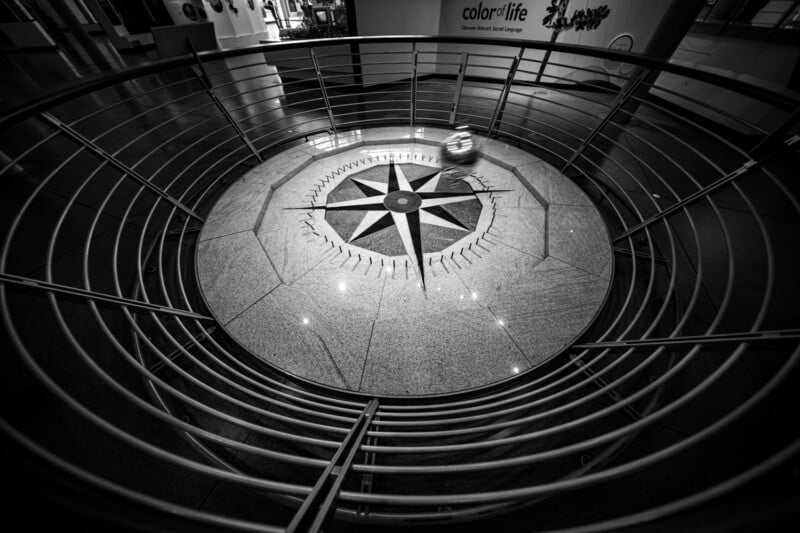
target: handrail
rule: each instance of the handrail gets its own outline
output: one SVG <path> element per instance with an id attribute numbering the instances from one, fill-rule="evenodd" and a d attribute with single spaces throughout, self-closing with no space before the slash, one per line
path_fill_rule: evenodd
<path id="1" fill-rule="evenodd" d="M 756 98 L 779 102 L 788 109 L 800 105 L 800 98 L 767 89 L 696 66 L 692 67 L 637 53 L 616 51 L 605 48 L 593 47 L 534 40 L 522 40 L 491 38 L 470 38 L 420 35 L 416 36 L 399 35 L 395 36 L 365 36 L 288 41 L 213 51 L 204 51 L 196 53 L 200 59 L 210 61 L 243 55 L 281 50 L 315 48 L 330 45 L 346 45 L 396 43 L 427 43 L 497 45 L 538 50 L 547 50 L 630 63 L 649 68 L 686 76 L 735 91 Z M 0 115 L 0 129 L 82 94 L 110 86 L 123 81 L 179 67 L 192 65 L 195 61 L 192 53 L 181 56 L 158 60 L 142 65 L 121 69 L 110 74 L 103 73 L 48 94 L 41 95 L 7 109 Z"/>

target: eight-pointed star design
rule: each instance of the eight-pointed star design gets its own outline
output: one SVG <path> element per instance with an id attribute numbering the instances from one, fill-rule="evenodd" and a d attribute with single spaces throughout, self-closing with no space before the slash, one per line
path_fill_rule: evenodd
<path id="1" fill-rule="evenodd" d="M 367 196 L 363 198 L 328 203 L 323 208 L 328 211 L 345 210 L 367 211 L 347 242 L 349 242 L 383 228 L 394 225 L 402 241 L 404 248 L 425 289 L 424 264 L 421 237 L 421 224 L 429 224 L 458 230 L 466 232 L 471 231 L 440 206 L 477 199 L 475 192 L 435 192 L 443 172 L 440 170 L 410 183 L 399 166 L 390 160 L 388 183 L 378 182 L 356 178 L 350 178 Z"/>

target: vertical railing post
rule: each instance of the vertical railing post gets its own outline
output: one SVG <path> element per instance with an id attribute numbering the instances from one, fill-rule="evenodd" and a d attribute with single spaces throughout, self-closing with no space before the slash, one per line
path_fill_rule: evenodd
<path id="1" fill-rule="evenodd" d="M 361 478 L 360 487 L 360 492 L 365 493 L 371 493 L 373 489 L 373 474 L 369 473 L 364 473 Z M 366 504 L 359 504 L 356 511 L 357 515 L 363 517 L 369 514 L 370 510 L 370 506 L 367 502 Z M 376 452 L 365 452 L 364 457 L 364 464 L 369 465 L 374 465 L 376 460 Z M 378 443 L 378 438 L 367 434 L 365 441 L 366 446 L 376 446 Z M 380 417 L 376 414 L 372 420 L 374 424 L 379 421 Z"/>
<path id="2" fill-rule="evenodd" d="M 545 70 L 551 54 L 551 49 L 547 48 L 541 61 L 537 75 L 535 81 L 536 84 L 540 84 Z M 559 32 L 554 30 L 551 35 L 550 44 L 552 44 L 556 42 Z"/>
<path id="3" fill-rule="evenodd" d="M 416 48 L 416 43 L 412 43 L 412 70 L 411 83 L 410 116 L 410 123 L 411 127 L 415 127 L 415 120 L 417 104 L 417 84 L 418 52 Z"/>
<path id="4" fill-rule="evenodd" d="M 204 219 L 179 200 L 153 183 L 142 175 L 132 167 L 122 162 L 116 155 L 105 150 L 93 141 L 80 133 L 74 128 L 58 119 L 48 112 L 42 112 L 39 116 L 46 123 L 59 130 L 78 143 L 122 172 L 123 176 L 135 181 L 156 194 L 186 214 L 202 223 Z"/>
<path id="5" fill-rule="evenodd" d="M 335 135 L 336 132 L 336 127 L 332 109 L 326 89 L 322 74 L 316 54 L 313 48 L 309 48 L 309 53 L 316 73 L 322 96 L 329 118 L 332 130 Z"/>
<path id="6" fill-rule="evenodd" d="M 365 407 L 355 422 L 308 495 L 285 530 L 288 533 L 315 533 L 319 532 L 332 511 L 344 480 L 350 469 L 371 424 L 378 407 L 378 399 L 372 399 Z"/>
<path id="7" fill-rule="evenodd" d="M 513 58 L 512 63 L 505 81 L 491 120 L 488 129 L 487 136 L 490 137 L 495 134 L 506 104 L 511 85 L 515 76 L 525 49 L 523 47 L 517 56 Z"/>
<path id="8" fill-rule="evenodd" d="M 452 104 L 449 117 L 449 124 L 454 125 L 457 114 L 460 99 L 466 70 L 468 64 L 469 52 L 462 52 L 458 75 Z"/>
<path id="9" fill-rule="evenodd" d="M 215 105 L 253 154 L 259 162 L 264 162 L 261 156 L 239 125 L 215 93 L 209 77 L 201 60 L 197 52 L 192 45 L 190 40 L 186 39 L 191 51 L 194 56 L 199 72 L 195 72 L 195 74 L 203 86 L 205 91 L 213 101 Z"/>
<path id="10" fill-rule="evenodd" d="M 561 170 L 563 172 L 574 163 L 574 162 L 607 124 L 608 124 L 650 73 L 650 69 L 643 69 L 635 81 L 629 84 L 625 90 L 619 95 L 615 103 L 612 105 L 610 110 L 597 126 L 584 140 L 565 164 Z"/>

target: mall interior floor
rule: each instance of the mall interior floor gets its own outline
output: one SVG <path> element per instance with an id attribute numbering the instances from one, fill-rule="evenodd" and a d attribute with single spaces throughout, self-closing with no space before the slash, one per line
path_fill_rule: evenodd
<path id="1" fill-rule="evenodd" d="M 4 75 L 0 78 L 0 104 L 4 108 L 35 98 L 37 94 L 42 94 L 55 90 L 61 85 L 68 85 L 103 73 L 71 39 L 67 38 L 58 48 L 50 50 L 0 53 L 0 66 Z M 610 157 L 598 162 L 599 167 L 619 182 L 627 193 L 633 195 L 657 195 L 661 209 L 674 200 L 670 190 L 659 181 L 657 174 L 668 176 L 670 185 L 677 188 L 678 195 L 683 196 L 692 184 L 676 175 L 665 160 L 661 169 L 656 165 L 641 169 L 641 174 L 636 176 L 646 184 L 646 190 L 635 183 L 618 166 L 615 160 L 628 168 L 633 168 L 629 161 L 635 153 L 645 153 L 654 149 L 645 142 L 649 139 L 659 138 L 656 131 L 645 123 L 631 125 L 620 137 L 621 145 L 609 151 Z M 779 254 L 792 253 L 796 248 L 793 239 L 796 234 L 789 225 L 794 219 L 784 215 L 792 206 L 775 206 L 765 210 L 760 205 L 758 211 L 771 213 L 765 223 L 785 228 L 775 234 L 781 235 L 781 241 L 774 244 Z M 139 65 L 159 59 L 154 50 L 122 54 L 115 51 L 108 41 L 101 37 L 96 37 L 99 46 L 114 68 Z M 750 210 L 737 195 L 735 191 L 728 190 L 718 194 L 719 207 L 734 227 L 746 227 L 746 221 L 751 215 Z M 183 496 L 195 506 L 207 508 L 224 507 L 226 498 L 234 499 L 240 495 L 227 495 L 220 492 L 209 498 L 215 489 L 211 486 L 199 486 Z M 761 378 L 759 365 L 770 363 L 767 357 L 763 362 L 749 362 L 737 369 L 736 378 L 752 387 L 756 387 Z M 773 321 L 767 325 L 779 329 L 785 320 L 790 324 L 798 294 L 781 294 L 786 304 L 782 306 L 780 315 L 771 317 Z M 703 295 L 708 295 L 708 301 L 698 305 L 702 313 L 713 315 L 715 310 L 711 302 L 721 289 L 714 277 L 707 277 Z M 664 115 L 653 112 L 648 116 L 662 126 L 666 124 L 674 140 L 692 138 L 692 132 L 678 127 Z M 518 99 L 516 128 L 530 125 L 532 120 L 541 121 L 541 116 L 528 116 L 529 108 L 525 108 L 524 94 L 512 96 L 512 101 Z M 474 84 L 469 87 L 473 105 L 481 105 L 481 99 L 493 98 L 498 88 Z M 758 272 L 764 267 L 759 262 L 760 254 L 741 249 L 736 251 L 738 265 L 748 265 L 753 261 L 752 272 Z M 305 105 L 315 107 L 319 104 L 302 104 L 299 98 L 293 103 L 285 98 L 274 98 L 263 104 L 266 112 L 285 108 L 287 104 L 301 108 Z M 711 178 L 704 163 L 696 160 L 682 162 L 688 173 L 702 180 Z M 760 174 L 755 173 L 742 184 L 749 196 L 759 203 L 758 190 L 762 183 Z M 394 110 L 388 105 L 382 114 L 370 116 L 379 121 L 390 119 L 398 121 L 407 120 L 407 111 Z M 669 419 L 660 430 L 680 433 L 693 423 L 690 419 Z M 132 122 L 119 136 L 123 140 L 133 138 L 147 131 L 148 125 Z M 737 331 L 742 325 L 731 321 L 740 319 L 744 325 L 750 317 L 743 313 L 737 316 L 728 315 L 721 330 Z M 449 98 L 432 96 L 427 106 L 441 117 L 445 103 L 436 104 L 437 98 L 449 104 Z M 356 96 L 342 95 L 342 105 L 353 105 L 353 109 L 343 108 L 347 112 L 359 113 Z M 703 146 L 704 153 L 713 160 L 721 160 L 717 145 Z M 708 225 L 708 242 L 719 242 L 719 231 Z M 740 283 L 757 285 L 763 281 L 758 275 L 753 275 Z M 597 202 L 603 200 L 591 186 L 581 182 Z M 721 403 L 727 398 L 725 394 L 708 395 Z M 798 162 L 793 159 L 775 163 L 790 167 Z M 662 141 L 658 148 L 670 153 L 670 146 Z M 679 268 L 694 269 L 695 264 L 680 264 Z M 252 119 L 250 126 L 258 129 L 258 119 Z M 744 239 L 757 244 L 758 235 Z M 81 116 L 86 110 L 72 110 L 75 116 Z M 783 283 L 782 287 L 793 287 L 797 292 L 797 285 Z M 736 309 L 749 309 L 740 301 Z M 328 120 L 323 108 L 319 117 Z M 82 436 L 73 442 L 85 442 L 85 435 Z M 65 433 L 64 441 L 69 441 L 71 433 Z M 259 509 L 263 508 L 257 502 L 251 508 Z M 778 264 L 794 264 L 790 261 L 779 261 Z M 464 105 L 467 110 L 471 100 L 465 100 Z M 707 253 L 716 253 L 710 245 Z M 746 298 L 748 293 L 742 290 L 741 297 Z M 12 130 L 2 135 L 15 135 Z M 429 88 L 439 90 L 430 82 Z M 95 333 L 87 331 L 87 338 Z M 576 181 L 585 179 L 577 175 Z M 784 271 L 781 276 L 792 275 Z M 644 113 L 639 118 L 649 118 Z M 127 413 L 116 414 L 122 418 Z M 285 109 L 280 113 L 291 114 Z M 697 320 L 701 325 L 706 320 Z M 357 113 L 352 120 L 359 119 Z M 65 254 L 65 260 L 72 258 Z M 42 430 L 53 431 L 51 427 Z M 521 128 L 517 134 L 523 135 Z M 124 154 L 132 158 L 134 154 Z M 711 209 L 704 205 L 702 209 Z"/>

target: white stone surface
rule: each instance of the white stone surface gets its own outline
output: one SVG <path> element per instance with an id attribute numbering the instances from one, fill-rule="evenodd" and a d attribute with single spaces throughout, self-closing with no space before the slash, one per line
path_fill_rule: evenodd
<path id="1" fill-rule="evenodd" d="M 318 135 L 256 167 L 222 194 L 203 229 L 197 258 L 202 288 L 209 306 L 228 332 L 253 354 L 297 376 L 339 388 L 391 395 L 430 394 L 465 390 L 509 378 L 557 354 L 589 325 L 604 300 L 613 267 L 611 245 L 601 217 L 587 196 L 577 186 L 539 158 L 496 140 L 482 139 L 484 157 L 468 170 L 473 175 L 465 180 L 476 190 L 503 189 L 509 192 L 478 195 L 483 207 L 475 230 L 438 252 L 424 254 L 426 291 L 407 256 L 385 256 L 344 241 L 326 221 L 323 209 L 302 209 L 325 204 L 328 192 L 350 175 L 387 162 L 390 154 L 399 161 L 440 168 L 438 143 L 450 132 L 436 128 L 386 128 Z"/>

